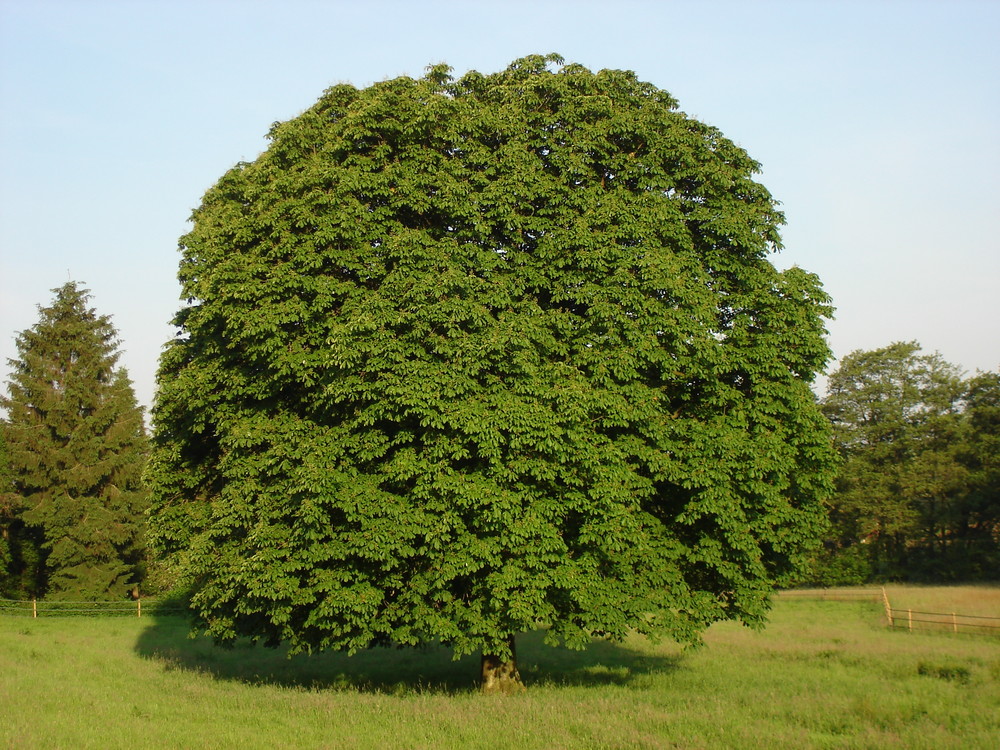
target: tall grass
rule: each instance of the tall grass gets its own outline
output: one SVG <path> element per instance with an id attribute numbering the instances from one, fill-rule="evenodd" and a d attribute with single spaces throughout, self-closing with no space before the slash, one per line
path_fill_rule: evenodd
<path id="1" fill-rule="evenodd" d="M 453 661 L 445 650 L 406 651 L 378 650 L 351 657 L 331 653 L 287 659 L 283 652 L 246 646 L 221 651 L 202 639 L 189 640 L 184 622 L 176 618 L 48 619 L 0 618 L 0 745 L 15 748 L 551 748 L 995 748 L 1000 734 L 1000 640 L 962 635 L 892 632 L 884 627 L 881 606 L 873 602 L 777 600 L 770 625 L 761 633 L 724 623 L 709 630 L 705 648 L 691 652 L 637 638 L 619 646 L 597 642 L 585 653 L 545 648 L 537 634 L 522 635 L 517 646 L 528 693 L 510 698 L 483 697 L 474 690 L 475 660 Z"/>
<path id="2" fill-rule="evenodd" d="M 957 613 L 983 617 L 1000 618 L 1000 584 L 988 585 L 964 585 L 930 586 L 899 584 L 892 584 L 885 587 L 893 608 L 910 609 L 931 612 Z"/>

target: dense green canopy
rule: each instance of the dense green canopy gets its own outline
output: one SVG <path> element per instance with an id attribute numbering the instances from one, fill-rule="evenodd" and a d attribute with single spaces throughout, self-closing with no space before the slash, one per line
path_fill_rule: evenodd
<path id="1" fill-rule="evenodd" d="M 833 461 L 829 432 L 808 385 L 829 357 L 822 318 L 830 309 L 816 277 L 796 268 L 779 273 L 766 258 L 779 244 L 780 214 L 767 190 L 752 179 L 759 165 L 717 130 L 681 114 L 670 95 L 624 71 L 587 69 L 536 55 L 491 76 L 471 72 L 456 80 L 440 65 L 418 80 L 402 77 L 362 89 L 338 84 L 299 117 L 272 127 L 269 149 L 253 162 L 238 164 L 207 192 L 181 245 L 180 277 L 188 303 L 175 318 L 180 331 L 161 360 L 156 420 L 154 529 L 159 547 L 192 585 L 200 624 L 223 641 L 243 634 L 300 648 L 362 649 L 378 643 L 417 644 L 439 638 L 460 653 L 509 654 L 512 634 L 545 626 L 551 641 L 582 648 L 594 635 L 622 639 L 631 629 L 691 641 L 713 620 L 761 620 L 773 582 L 794 569 L 822 526 Z"/>

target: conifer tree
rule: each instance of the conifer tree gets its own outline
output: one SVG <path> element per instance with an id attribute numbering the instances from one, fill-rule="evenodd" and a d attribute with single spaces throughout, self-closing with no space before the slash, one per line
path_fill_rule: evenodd
<path id="1" fill-rule="evenodd" d="M 14 476 L 7 444 L 7 432 L 10 426 L 5 418 L 0 423 L 0 596 L 17 599 L 37 596 L 44 588 L 44 578 L 42 536 L 39 529 L 28 527 L 20 517 L 20 513 L 24 510 L 23 499 L 15 490 Z"/>
<path id="2" fill-rule="evenodd" d="M 67 598 L 116 598 L 138 583 L 144 563 L 144 521 L 148 498 L 141 479 L 148 449 L 142 413 L 125 370 L 118 367 L 118 335 L 109 318 L 88 307 L 89 293 L 71 281 L 57 290 L 50 307 L 41 307 L 39 323 L 17 336 L 18 359 L 10 361 L 12 372 L 7 396 L 0 399 L 8 418 L 4 425 L 9 481 L 4 495 L 7 514 L 8 580 L 29 581 L 30 594 Z M 28 553 L 35 540 L 43 552 L 33 560 Z"/>
<path id="3" fill-rule="evenodd" d="M 10 503 L 13 498 L 10 467 L 6 447 L 6 420 L 0 420 L 0 595 L 7 594 L 10 588 L 8 580 L 13 560 L 11 549 L 11 528 L 13 517 L 11 512 Z"/>

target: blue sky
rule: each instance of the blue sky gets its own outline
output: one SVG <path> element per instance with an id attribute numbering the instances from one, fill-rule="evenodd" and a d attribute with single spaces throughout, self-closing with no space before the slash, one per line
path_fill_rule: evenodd
<path id="1" fill-rule="evenodd" d="M 970 371 L 1000 368 L 1000 344 L 995 303 L 1000 280 L 1000 3 L 987 0 L 916 1 L 676 2 L 545 2 L 349 2 L 182 0 L 0 0 L 0 379 L 6 381 L 16 333 L 34 324 L 52 289 L 73 278 L 92 290 L 97 311 L 111 315 L 122 337 L 123 358 L 142 404 L 151 404 L 158 351 L 173 333 L 169 321 L 179 306 L 177 241 L 204 192 L 236 161 L 252 159 L 268 146 L 263 136 L 274 121 L 293 118 L 335 82 L 363 85 L 400 75 L 420 76 L 428 63 L 447 62 L 457 71 L 496 71 L 525 54 L 554 52 L 592 69 L 626 68 L 678 97 L 682 110 L 718 127 L 764 165 L 760 179 L 784 206 L 786 249 L 772 259 L 780 268 L 796 264 L 819 274 L 839 310 L 829 329 L 835 356 L 909 339 Z"/>

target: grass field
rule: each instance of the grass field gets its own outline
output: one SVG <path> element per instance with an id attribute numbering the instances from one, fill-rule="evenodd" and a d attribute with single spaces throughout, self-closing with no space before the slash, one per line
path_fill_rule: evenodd
<path id="1" fill-rule="evenodd" d="M 672 644 L 654 645 L 638 638 L 620 646 L 597 642 L 585 653 L 543 647 L 537 633 L 519 638 L 521 670 L 530 690 L 509 698 L 479 696 L 475 689 L 476 660 L 452 661 L 447 651 L 375 651 L 348 658 L 334 653 L 288 659 L 280 652 L 246 646 L 226 651 L 186 637 L 186 624 L 177 618 L 0 618 L 0 746 L 19 748 L 735 748 L 1000 748 L 1000 637 L 887 631 L 880 603 L 778 599 L 769 625 L 762 633 L 723 623 L 709 630 L 705 648 L 686 653 Z M 894 606 L 929 607 L 1000 616 L 1000 587 L 908 587 L 888 591 Z"/>

